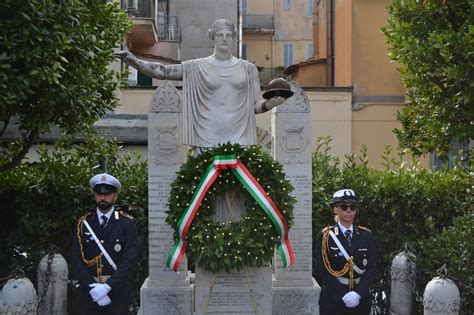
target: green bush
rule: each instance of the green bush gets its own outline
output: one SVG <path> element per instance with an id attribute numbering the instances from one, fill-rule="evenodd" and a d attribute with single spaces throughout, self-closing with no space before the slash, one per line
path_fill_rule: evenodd
<path id="1" fill-rule="evenodd" d="M 384 155 L 384 169 L 378 169 L 368 166 L 365 149 L 358 159 L 356 155 L 346 156 L 344 162 L 329 154 L 331 139 L 323 138 L 318 141 L 313 157 L 313 242 L 315 242 L 318 233 L 323 227 L 334 224 L 333 212 L 329 204 L 333 193 L 341 188 L 352 188 L 359 194 L 360 204 L 356 223 L 372 230 L 378 251 L 378 277 L 374 284 L 375 292 L 390 292 L 390 269 L 393 253 L 399 250 L 406 241 L 416 250 L 416 254 L 420 257 L 426 254 L 417 248 L 420 241 L 427 240 L 453 225 L 453 220 L 468 213 L 472 203 L 466 200 L 469 181 L 468 174 L 461 168 L 450 170 L 432 171 L 417 167 L 415 162 L 406 163 L 400 162 L 408 157 L 401 154 L 397 157 L 392 156 L 392 150 L 388 147 Z M 449 248 L 442 247 L 437 252 L 446 254 L 438 256 L 438 261 L 451 262 L 456 256 L 448 256 Z M 418 266 L 422 273 L 430 274 L 442 265 L 423 264 Z M 457 270 L 453 263 L 451 273 L 461 278 L 466 271 Z M 386 302 L 378 301 L 385 313 L 388 306 Z M 425 283 L 418 282 L 418 290 L 422 294 Z M 317 278 L 315 258 L 313 259 L 313 273 Z"/>
<path id="2" fill-rule="evenodd" d="M 89 184 L 90 177 L 102 171 L 96 166 L 107 157 L 109 173 L 119 178 L 123 186 L 120 192 L 117 208 L 125 211 L 137 219 L 140 237 L 140 256 L 137 273 L 134 278 L 134 301 L 139 302 L 139 289 L 148 273 L 148 246 L 147 217 L 148 212 L 147 163 L 137 155 L 123 155 L 117 144 L 100 136 L 89 136 L 83 144 L 70 146 L 66 140 L 58 142 L 52 152 L 41 146 L 38 151 L 39 157 L 38 162 L 26 163 L 0 175 L 0 203 L 2 207 L 0 217 L 3 227 L 0 231 L 0 262 L 1 278 L 5 277 L 14 267 L 21 267 L 31 281 L 36 282 L 36 271 L 40 260 L 52 246 L 70 263 L 70 248 L 74 227 L 79 217 L 96 208 Z M 72 290 L 68 306 L 73 307 L 74 290 Z M 73 277 L 71 268 L 69 268 L 70 279 Z"/>

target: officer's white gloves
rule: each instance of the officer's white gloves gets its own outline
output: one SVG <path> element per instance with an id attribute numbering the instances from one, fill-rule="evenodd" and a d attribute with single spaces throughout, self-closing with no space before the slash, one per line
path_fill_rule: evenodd
<path id="1" fill-rule="evenodd" d="M 93 288 L 89 291 L 89 292 L 94 302 L 98 302 L 98 301 L 106 296 L 111 291 L 111 287 L 107 284 L 95 283 L 91 283 L 93 284 L 88 285 Z"/>
<path id="2" fill-rule="evenodd" d="M 355 307 L 359 304 L 361 296 L 359 294 L 354 291 L 350 291 L 350 292 L 344 295 L 342 299 L 346 306 L 346 307 L 351 308 Z"/>
<path id="3" fill-rule="evenodd" d="M 108 295 L 105 295 L 105 296 L 98 300 L 97 303 L 100 306 L 105 306 L 111 304 L 111 300 Z"/>

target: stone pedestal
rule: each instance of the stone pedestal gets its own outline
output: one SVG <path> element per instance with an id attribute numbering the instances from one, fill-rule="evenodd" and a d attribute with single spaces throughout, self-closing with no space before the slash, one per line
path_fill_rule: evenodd
<path id="1" fill-rule="evenodd" d="M 272 313 L 272 271 L 270 266 L 260 267 L 262 268 L 250 267 L 245 267 L 239 271 L 235 271 L 228 273 L 224 271 L 214 274 L 197 267 L 196 272 L 195 299 L 195 314 L 217 314 L 221 315 L 230 314 L 259 314 L 264 315 Z"/>
<path id="2" fill-rule="evenodd" d="M 143 284 L 140 292 L 141 304 L 140 313 L 144 315 L 169 314 L 193 314 L 193 287 L 190 283 L 187 271 L 187 261 L 183 258 L 179 269 L 176 273 L 166 266 L 167 256 L 172 247 L 174 241 L 172 228 L 165 222 L 168 198 L 171 189 L 170 184 L 174 181 L 176 172 L 185 160 L 185 148 L 182 144 L 182 99 L 177 90 L 168 81 L 164 81 L 156 91 L 151 101 L 148 119 L 149 124 L 148 131 L 148 158 L 149 168 L 148 172 L 149 200 L 149 276 Z"/>
<path id="3" fill-rule="evenodd" d="M 276 254 L 273 281 L 273 314 L 319 314 L 319 299 L 320 287 L 312 276 L 312 180 L 311 159 L 312 155 L 311 148 L 311 119 L 309 103 L 302 89 L 293 82 L 289 82 L 294 95 L 283 104 L 272 111 L 272 124 L 273 154 L 275 159 L 282 163 L 287 179 L 291 181 L 295 189 L 292 193 L 297 200 L 294 210 L 294 222 L 289 232 L 290 241 L 293 248 L 295 259 L 294 265 L 289 268 L 283 268 L 280 257 Z"/>

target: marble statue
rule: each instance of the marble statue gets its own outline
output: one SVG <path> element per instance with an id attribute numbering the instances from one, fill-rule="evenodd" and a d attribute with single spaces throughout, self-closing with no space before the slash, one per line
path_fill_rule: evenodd
<path id="1" fill-rule="evenodd" d="M 283 103 L 285 98 L 278 96 L 265 100 L 261 96 L 257 69 L 255 65 L 232 56 L 232 51 L 235 40 L 236 30 L 232 22 L 225 19 L 217 19 L 207 33 L 215 43 L 214 53 L 207 57 L 185 61 L 181 64 L 165 65 L 155 62 L 148 62 L 138 59 L 128 51 L 116 53 L 124 62 L 150 77 L 166 80 L 182 80 L 183 84 L 184 144 L 196 147 L 211 147 L 229 142 L 248 146 L 256 143 L 256 133 L 255 114 L 262 113 L 271 109 Z"/>

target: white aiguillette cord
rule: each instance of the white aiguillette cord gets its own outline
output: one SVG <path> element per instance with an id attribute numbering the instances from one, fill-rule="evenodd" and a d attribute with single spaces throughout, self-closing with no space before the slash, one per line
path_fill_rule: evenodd
<path id="1" fill-rule="evenodd" d="M 110 265 L 111 265 L 114 270 L 117 270 L 117 266 L 116 265 L 108 253 L 102 245 L 98 239 L 96 235 L 86 220 L 83 221 L 83 222 L 86 227 L 89 231 L 93 237 L 94 240 Z"/>
<path id="2" fill-rule="evenodd" d="M 337 237 L 331 229 L 329 232 L 329 233 L 332 238 L 344 256 L 347 261 L 348 261 L 351 259 L 348 254 L 347 252 Z M 357 273 L 362 274 L 366 271 L 363 271 L 357 266 L 353 262 L 353 268 Z"/>

